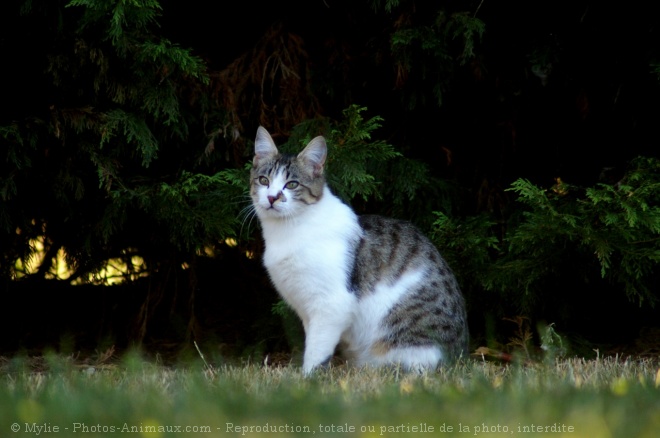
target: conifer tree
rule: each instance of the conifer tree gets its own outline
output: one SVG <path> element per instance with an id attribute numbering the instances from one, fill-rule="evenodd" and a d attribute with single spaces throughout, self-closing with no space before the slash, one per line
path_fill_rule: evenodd
<path id="1" fill-rule="evenodd" d="M 631 305 L 640 313 L 658 301 L 658 183 L 657 142 L 658 51 L 653 14 L 639 13 L 612 26 L 625 11 L 613 4 L 548 6 L 526 2 L 417 2 L 405 0 L 336 1 L 330 9 L 324 2 L 266 5 L 258 18 L 244 2 L 224 3 L 226 15 L 218 17 L 180 2 L 152 0 L 21 0 L 0 5 L 0 50 L 4 58 L 0 112 L 0 290 L 8 300 L 27 291 L 32 303 L 54 291 L 62 303 L 85 290 L 114 302 L 103 309 L 123 309 L 127 320 L 126 337 L 140 342 L 156 327 L 170 327 L 178 340 L 201 336 L 203 319 L 223 328 L 206 336 L 245 336 L 256 344 L 277 337 L 279 323 L 270 313 L 275 296 L 259 263 L 261 241 L 255 221 L 249 216 L 248 177 L 254 134 L 259 123 L 267 127 L 283 150 L 298 152 L 314 135 L 328 138 L 328 182 L 359 213 L 377 213 L 412 220 L 430 233 L 457 274 L 470 304 L 472 328 L 489 317 L 561 317 L 565 322 L 587 314 L 566 291 L 579 284 L 584 303 Z M 237 38 L 223 27 L 224 40 L 200 41 L 196 27 L 201 21 L 210 34 L 225 17 L 244 21 L 245 38 Z M 300 22 L 288 11 L 291 6 L 316 14 Z"/>
<path id="2" fill-rule="evenodd" d="M 0 161 L 0 240 L 1 254 L 0 282 L 8 286 L 11 281 L 59 278 L 74 283 L 109 283 L 108 265 L 116 261 L 123 263 L 123 276 L 133 278 L 170 270 L 190 261 L 198 251 L 233 234 L 238 208 L 234 200 L 242 195 L 244 183 L 240 169 L 217 166 L 204 172 L 206 136 L 203 121 L 214 123 L 221 112 L 211 99 L 209 74 L 204 62 L 188 49 L 183 48 L 158 33 L 159 2 L 154 0 L 73 0 L 69 2 L 25 1 L 16 13 L 17 23 L 2 33 L 6 45 L 14 44 L 30 52 L 38 72 L 28 71 L 41 92 L 18 111 L 5 111 L 0 122 L 0 140 L 4 159 Z M 141 336 L 156 301 L 147 293 L 137 326 Z M 150 290 L 161 298 L 166 284 L 173 281 L 152 276 Z M 69 271 L 61 278 L 52 264 L 63 254 Z M 35 40 L 22 41 L 24 33 L 33 36 Z M 35 260 L 43 245 L 43 260 Z M 25 96 L 17 96 L 15 103 L 21 103 Z"/>
<path id="3" fill-rule="evenodd" d="M 174 309 L 185 322 L 187 336 L 194 335 L 197 325 L 194 306 L 198 285 L 200 256 L 215 256 L 229 249 L 226 239 L 252 253 L 257 231 L 240 212 L 248 206 L 247 181 L 251 142 L 235 142 L 242 121 L 236 119 L 236 108 L 220 97 L 237 85 L 227 74 L 210 72 L 202 59 L 159 33 L 158 20 L 162 8 L 157 0 L 72 0 L 68 3 L 37 1 L 23 3 L 16 26 L 24 26 L 40 38 L 54 42 L 36 51 L 47 92 L 36 97 L 20 116 L 11 111 L 0 120 L 0 138 L 4 155 L 0 192 L 0 242 L 2 246 L 0 280 L 4 284 L 49 280 L 78 284 L 111 285 L 114 274 L 143 285 L 141 302 L 130 332 L 135 341 L 144 338 L 159 306 Z M 391 198 L 386 203 L 401 212 L 428 179 L 425 165 L 405 158 L 390 145 L 371 136 L 383 121 L 377 116 L 364 118 L 365 107 L 349 106 L 340 120 L 313 118 L 314 100 L 308 108 L 298 102 L 298 110 L 288 109 L 280 121 L 287 127 L 310 118 L 294 128 L 287 147 L 295 149 L 312 135 L 323 134 L 329 138 L 332 187 L 347 201 Z M 304 70 L 305 56 L 294 37 L 285 39 L 274 30 L 257 50 L 274 50 L 295 64 L 278 66 L 291 72 L 297 62 Z M 392 169 L 415 171 L 416 176 L 394 190 Z M 268 57 L 257 51 L 251 64 L 236 63 L 235 68 L 268 68 Z M 244 88 L 261 83 L 261 76 L 253 73 L 245 74 Z M 54 264 L 64 256 L 67 267 L 64 274 Z M 290 84 L 292 76 L 273 77 L 273 81 Z M 284 39 L 284 46 L 273 49 L 273 44 Z M 264 106 L 261 114 L 268 115 L 272 109 Z M 304 92 L 304 87 L 292 87 L 293 92 Z M 123 266 L 112 272 L 112 264 Z M 230 154 L 231 146 L 240 150 Z"/>

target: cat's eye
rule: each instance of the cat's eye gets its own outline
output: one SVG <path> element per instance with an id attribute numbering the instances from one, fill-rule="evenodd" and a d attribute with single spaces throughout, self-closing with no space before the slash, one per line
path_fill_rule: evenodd
<path id="1" fill-rule="evenodd" d="M 268 186 L 269 184 L 269 180 L 268 178 L 264 176 L 260 176 L 258 179 L 258 180 L 261 185 Z"/>
<path id="2" fill-rule="evenodd" d="M 287 189 L 291 190 L 296 189 L 299 185 L 300 184 L 296 181 L 290 181 L 286 183 L 284 187 Z"/>

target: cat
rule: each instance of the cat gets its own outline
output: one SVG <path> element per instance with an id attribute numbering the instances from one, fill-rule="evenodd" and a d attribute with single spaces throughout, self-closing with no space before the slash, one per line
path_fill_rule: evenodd
<path id="1" fill-rule="evenodd" d="M 454 275 L 434 245 L 416 228 L 408 222 L 372 215 L 359 216 L 331 192 L 325 180 L 324 169 L 327 152 L 326 140 L 321 136 L 312 139 L 299 155 L 281 154 L 267 130 L 259 126 L 256 137 L 250 191 L 254 209 L 260 223 L 265 244 L 263 263 L 276 289 L 302 320 L 305 333 L 305 344 L 302 369 L 306 375 L 329 362 L 337 347 L 349 364 L 378 366 L 385 365 L 400 366 L 407 370 L 432 370 L 442 363 L 466 354 L 468 338 L 467 320 L 464 300 Z"/>

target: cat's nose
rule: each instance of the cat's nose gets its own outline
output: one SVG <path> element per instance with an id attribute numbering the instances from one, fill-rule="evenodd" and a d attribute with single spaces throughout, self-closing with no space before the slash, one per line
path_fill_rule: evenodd
<path id="1" fill-rule="evenodd" d="M 282 191 L 278 192 L 277 196 L 268 196 L 267 198 L 271 206 L 278 200 L 282 198 Z"/>

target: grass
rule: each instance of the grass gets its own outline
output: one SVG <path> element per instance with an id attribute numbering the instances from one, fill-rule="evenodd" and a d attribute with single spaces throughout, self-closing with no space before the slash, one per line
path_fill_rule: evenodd
<path id="1" fill-rule="evenodd" d="M 256 365 L 209 365 L 204 362 L 189 363 L 174 367 L 128 355 L 123 359 L 81 363 L 66 357 L 53 355 L 38 359 L 4 359 L 0 364 L 0 436 L 119 436 L 130 432 L 130 436 L 205 436 L 300 437 L 313 435 L 326 437 L 427 436 L 486 436 L 655 437 L 660 433 L 660 363 L 656 359 L 624 360 L 616 358 L 566 359 L 544 364 L 504 365 L 477 360 L 470 360 L 424 375 L 405 374 L 396 369 L 358 369 L 341 366 L 321 371 L 314 378 L 304 379 L 296 366 L 275 367 Z"/>

